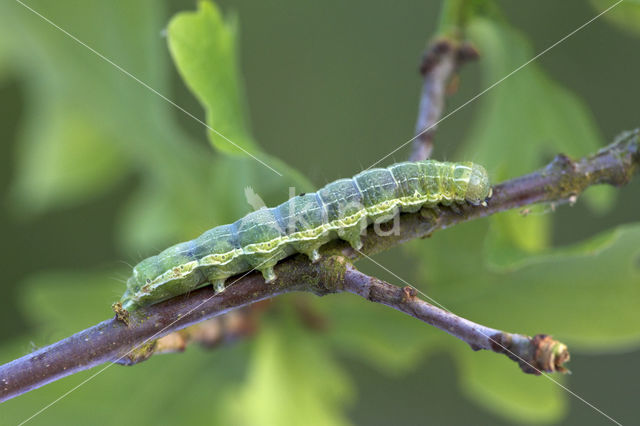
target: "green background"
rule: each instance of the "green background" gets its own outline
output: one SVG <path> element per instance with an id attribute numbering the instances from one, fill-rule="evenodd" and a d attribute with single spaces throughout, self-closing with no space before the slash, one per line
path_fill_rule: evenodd
<path id="1" fill-rule="evenodd" d="M 264 2 L 219 1 L 222 11 L 235 11 L 239 21 L 240 59 L 252 131 L 265 151 L 299 170 L 317 187 L 365 168 L 412 135 L 421 81 L 417 68 L 424 45 L 436 31 L 440 2 L 334 1 L 317 2 L 284 0 Z M 0 283 L 4 296 L 0 303 L 0 339 L 18 342 L 24 352 L 32 338 L 37 346 L 53 338 L 36 333 L 45 315 L 28 317 L 20 286 L 35 273 L 53 270 L 80 270 L 91 269 L 128 271 L 120 262 L 134 263 L 143 256 L 123 247 L 117 237 L 122 205 L 137 195 L 145 176 L 125 173 L 112 188 L 78 203 L 70 203 L 42 213 L 28 213 L 15 199 L 13 182 L 22 120 L 28 111 L 32 71 L 0 64 L 0 119 L 3 141 L 0 145 L 0 190 L 3 194 L 0 225 L 3 277 Z M 446 424 L 499 424 L 514 421 L 497 416 L 470 401 L 459 388 L 461 372 L 447 351 L 434 351 L 416 363 L 416 369 L 399 369 L 395 374 L 363 362 L 348 354 L 339 354 L 338 361 L 351 378 L 357 396 L 347 405 L 348 419 L 357 424 L 419 423 Z M 637 77 L 640 73 L 637 36 L 602 18 L 566 41 L 537 61 L 552 79 L 575 93 L 586 103 L 605 142 L 621 131 L 639 126 Z M 622 423 L 632 423 L 637 413 L 639 351 L 636 344 L 616 353 L 572 350 L 571 376 L 564 382 L 568 387 Z M 499 1 L 508 21 L 524 33 L 537 53 L 598 13 L 587 1 Z M 78 57 L 100 71 L 94 79 L 99 86 L 102 72 L 121 84 L 122 93 L 134 92 L 142 112 L 147 101 L 156 103 L 144 113 L 152 119 L 154 110 L 162 107 L 202 149 L 209 149 L 202 126 L 151 94 L 17 4 L 3 6 L 16 19 L 41 28 L 34 38 L 59 38 L 71 60 Z M 554 223 L 553 243 L 560 245 L 575 242 L 609 227 L 638 220 L 640 186 L 638 181 L 620 190 L 613 209 L 601 214 L 586 207 L 584 202 L 559 208 L 551 217 Z M 202 118 L 201 105 L 186 88 L 171 63 L 161 35 L 164 25 L 148 28 L 159 44 L 167 69 L 135 68 L 135 58 L 120 56 L 117 44 L 100 50 L 147 83 L 167 72 L 171 86 L 167 97 Z M 472 119 L 481 113 L 482 102 L 476 102 L 444 121 L 437 131 L 434 158 L 458 160 L 456 150 L 467 137 Z M 100 13 L 86 18 L 80 28 L 76 18 L 49 7 L 47 16 L 91 45 L 100 46 L 110 32 L 103 29 Z M 448 100 L 449 112 L 487 86 L 480 76 L 479 62 L 464 67 L 459 91 Z M 604 424 L 606 420 L 577 399 L 570 396 L 567 416 L 562 424 Z M 84 400 L 97 400 L 102 393 L 116 390 L 101 387 L 101 376 L 49 410 L 73 413 L 74 398 L 85 392 Z M 207 353 L 196 349 L 184 355 L 168 355 L 135 368 L 150 374 L 161 365 L 177 370 L 190 356 L 206 361 Z M 398 248 L 378 259 L 393 271 L 415 270 L 415 261 Z M 152 12 L 165 24 L 176 11 L 195 9 L 194 2 L 172 0 Z M 209 421 L 207 388 L 203 388 L 191 420 Z M 109 304 L 119 296 L 121 276 L 113 277 L 100 318 L 109 316 Z M 363 263 L 362 270 L 400 284 L 373 265 Z M 74 106 L 74 112 L 92 108 L 92 93 L 86 93 L 86 98 Z M 26 417 L 46 403 L 46 397 L 22 408 Z M 512 331 L 508 315 L 491 325 Z M 111 423 L 96 413 L 96 417 L 81 419 L 80 423 Z M 115 366 L 103 374 L 127 375 L 131 371 Z M 394 154 L 393 161 L 402 161 L 408 156 L 409 147 Z M 169 401 L 155 402 L 160 411 L 175 409 Z M 242 369 L 243 359 L 238 359 L 221 369 Z M 127 419 L 145 422 L 147 410 L 142 400 L 139 419 Z M 137 394 L 128 394 L 124 404 L 136 406 Z M 118 115 L 102 117 L 118 128 Z M 336 296 L 319 300 L 320 305 L 336 303 Z M 275 202 L 286 199 L 289 191 L 284 187 Z M 134 40 L 140 52 L 147 48 L 141 40 Z M 129 117 L 128 128 L 135 128 L 136 117 Z M 73 385 L 63 380 L 60 393 Z M 134 392 L 145 393 L 146 382 Z M 48 413 L 37 419 L 46 425 Z M 88 152 L 86 162 L 97 161 Z M 215 194 L 200 194 L 215 201 Z M 413 274 L 399 274 L 410 280 Z M 592 315 L 608 315 L 605 310 Z M 503 368 L 516 368 L 505 362 Z"/>

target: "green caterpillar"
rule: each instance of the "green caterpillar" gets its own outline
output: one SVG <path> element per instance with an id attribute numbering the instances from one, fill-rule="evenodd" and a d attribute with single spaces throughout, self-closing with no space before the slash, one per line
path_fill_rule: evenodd
<path id="1" fill-rule="evenodd" d="M 222 290 L 228 277 L 255 269 L 261 271 L 267 283 L 275 280 L 274 267 L 277 262 L 297 252 L 304 253 L 314 262 L 319 259 L 318 249 L 332 239 L 341 238 L 357 249 L 362 248 L 361 233 L 367 225 L 378 220 L 390 218 L 399 212 L 416 212 L 422 207 L 468 203 L 476 205 L 484 203 L 490 196 L 491 188 L 486 170 L 482 166 L 468 162 L 454 163 L 427 160 L 420 162 L 404 162 L 382 169 L 373 169 L 362 172 L 351 179 L 341 179 L 327 185 L 315 193 L 299 194 L 277 207 L 257 210 L 232 224 L 215 227 L 193 240 L 178 244 L 142 261 L 134 267 L 121 301 L 124 309 L 132 310 L 171 298 L 212 282 L 217 292 Z"/>

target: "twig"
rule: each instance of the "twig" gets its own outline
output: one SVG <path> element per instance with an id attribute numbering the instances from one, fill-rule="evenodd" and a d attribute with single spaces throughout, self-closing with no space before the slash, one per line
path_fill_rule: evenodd
<path id="1" fill-rule="evenodd" d="M 154 340 L 171 332 L 259 301 L 294 291 L 304 291 L 322 295 L 356 288 L 354 272 L 350 269 L 350 262 L 358 260 L 361 255 L 342 241 L 336 240 L 322 248 L 323 260 L 313 265 L 304 256 L 298 255 L 279 263 L 276 268 L 278 279 L 272 284 L 266 285 L 258 272 L 238 279 L 222 293 L 215 295 L 210 287 L 199 289 L 186 296 L 180 296 L 138 311 L 129 318 L 129 325 L 116 317 L 4 365 L 0 366 L 0 401 L 6 400 L 73 373 L 128 356 L 132 363 L 147 358 L 154 350 Z M 470 206 L 459 213 L 445 208 L 438 211 L 424 209 L 418 213 L 400 215 L 400 233 L 384 236 L 369 232 L 364 238 L 363 254 L 372 255 L 397 245 L 405 241 L 430 235 L 437 230 L 502 211 L 536 203 L 561 201 L 576 197 L 589 186 L 599 184 L 624 185 L 640 167 L 640 136 L 637 130 L 623 134 L 616 142 L 591 156 L 575 162 L 561 154 L 546 167 L 538 171 L 503 183 L 494 187 L 494 195 L 487 206 Z M 461 328 L 454 334 L 478 348 L 485 348 L 487 343 L 473 339 Z M 465 320 L 460 319 L 451 324 L 455 317 L 440 315 L 444 330 L 463 325 Z M 513 340 L 513 335 L 504 334 L 498 339 L 505 347 L 520 346 L 519 340 Z M 545 370 L 558 364 L 554 361 L 550 364 L 538 364 Z M 550 347 L 541 341 L 545 351 Z M 132 348 L 136 348 L 132 354 L 127 355 Z"/>
<path id="2" fill-rule="evenodd" d="M 511 359 L 517 362 L 525 373 L 538 374 L 542 372 L 567 372 L 563 364 L 570 359 L 567 346 L 545 335 L 538 335 L 532 338 L 524 335 L 508 333 L 477 324 L 442 309 L 436 307 L 418 298 L 416 290 L 409 286 L 401 288 L 385 282 L 377 278 L 368 276 L 352 267 L 348 267 L 345 276 L 343 286 L 344 290 L 362 297 L 373 302 L 385 305 L 405 313 L 440 329 L 469 344 L 473 350 L 489 350 L 507 355 Z"/>
<path id="3" fill-rule="evenodd" d="M 460 43 L 451 37 L 439 39 L 432 43 L 424 55 L 420 69 L 422 75 L 424 79 L 421 94 L 415 132 L 417 136 L 413 143 L 412 152 L 410 156 L 410 161 L 418 161 L 426 159 L 430 156 L 433 148 L 433 139 L 438 122 L 441 118 L 444 105 L 445 96 L 451 87 L 450 83 L 460 67 L 466 62 L 478 58 L 477 52 L 469 43 Z"/>

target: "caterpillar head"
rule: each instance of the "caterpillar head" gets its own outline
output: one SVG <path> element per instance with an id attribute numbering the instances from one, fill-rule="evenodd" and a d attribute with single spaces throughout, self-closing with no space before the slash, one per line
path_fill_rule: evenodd
<path id="1" fill-rule="evenodd" d="M 484 167 L 477 164 L 473 164 L 469 177 L 467 189 L 465 195 L 465 200 L 471 204 L 476 205 L 483 204 L 490 198 L 492 191 L 488 175 Z"/>

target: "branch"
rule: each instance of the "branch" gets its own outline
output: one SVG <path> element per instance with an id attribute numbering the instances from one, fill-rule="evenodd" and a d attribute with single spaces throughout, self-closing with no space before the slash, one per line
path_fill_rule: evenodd
<path id="1" fill-rule="evenodd" d="M 433 138 L 444 107 L 444 101 L 446 93 L 455 89 L 450 83 L 458 80 L 451 80 L 463 64 L 478 57 L 477 51 L 469 43 L 459 43 L 455 37 L 447 37 L 434 41 L 424 54 L 420 70 L 424 79 L 415 131 L 416 135 L 410 157 L 410 161 L 419 161 L 429 158 L 433 148 Z"/>
<path id="2" fill-rule="evenodd" d="M 473 350 L 489 350 L 507 355 L 511 359 L 517 362 L 524 372 L 538 375 L 542 372 L 567 372 L 563 365 L 569 359 L 569 353 L 565 345 L 545 335 L 538 335 L 532 338 L 524 335 L 508 333 L 480 325 L 460 317 L 448 311 L 436 307 L 418 298 L 416 290 L 409 286 L 401 288 L 364 274 L 348 265 L 343 285 L 344 290 L 362 297 L 373 302 L 385 305 L 405 313 L 440 329 L 469 344 Z"/>
<path id="3" fill-rule="evenodd" d="M 169 333 L 265 299 L 296 291 L 310 292 L 320 295 L 344 291 L 359 292 L 365 279 L 349 266 L 363 255 L 338 239 L 322 247 L 323 260 L 314 265 L 301 255 L 296 255 L 279 263 L 276 268 L 278 279 L 272 284 L 266 285 L 260 274 L 254 273 L 229 280 L 230 286 L 223 292 L 216 295 L 210 286 L 134 312 L 127 323 L 117 318 L 106 321 L 0 367 L 0 401 L 6 400 L 68 375 L 108 362 L 135 363 L 147 358 L 153 353 L 158 338 Z M 546 167 L 533 173 L 494 186 L 494 194 L 487 206 L 469 206 L 458 212 L 444 208 L 440 210 L 424 209 L 419 213 L 400 215 L 400 232 L 396 235 L 383 236 L 369 231 L 364 238 L 362 253 L 369 256 L 409 240 L 427 236 L 440 229 L 503 211 L 536 203 L 561 201 L 575 198 L 589 186 L 598 184 L 625 185 L 640 167 L 640 131 L 624 133 L 611 145 L 589 157 L 574 161 L 560 154 Z M 394 307 L 442 328 L 467 342 L 475 348 L 487 348 L 492 342 L 473 332 L 474 327 L 482 327 L 449 314 L 428 309 L 426 302 L 417 302 L 410 293 L 406 303 L 399 303 L 388 284 L 376 280 L 376 290 L 366 293 L 369 299 Z M 524 338 L 495 330 L 499 335 L 489 334 L 500 346 L 488 348 L 497 352 L 501 346 L 520 354 L 527 354 Z M 561 365 L 550 357 L 523 357 L 548 371 Z M 528 345 L 548 352 L 551 342 L 536 336 Z M 492 329 L 482 328 L 488 335 Z"/>

